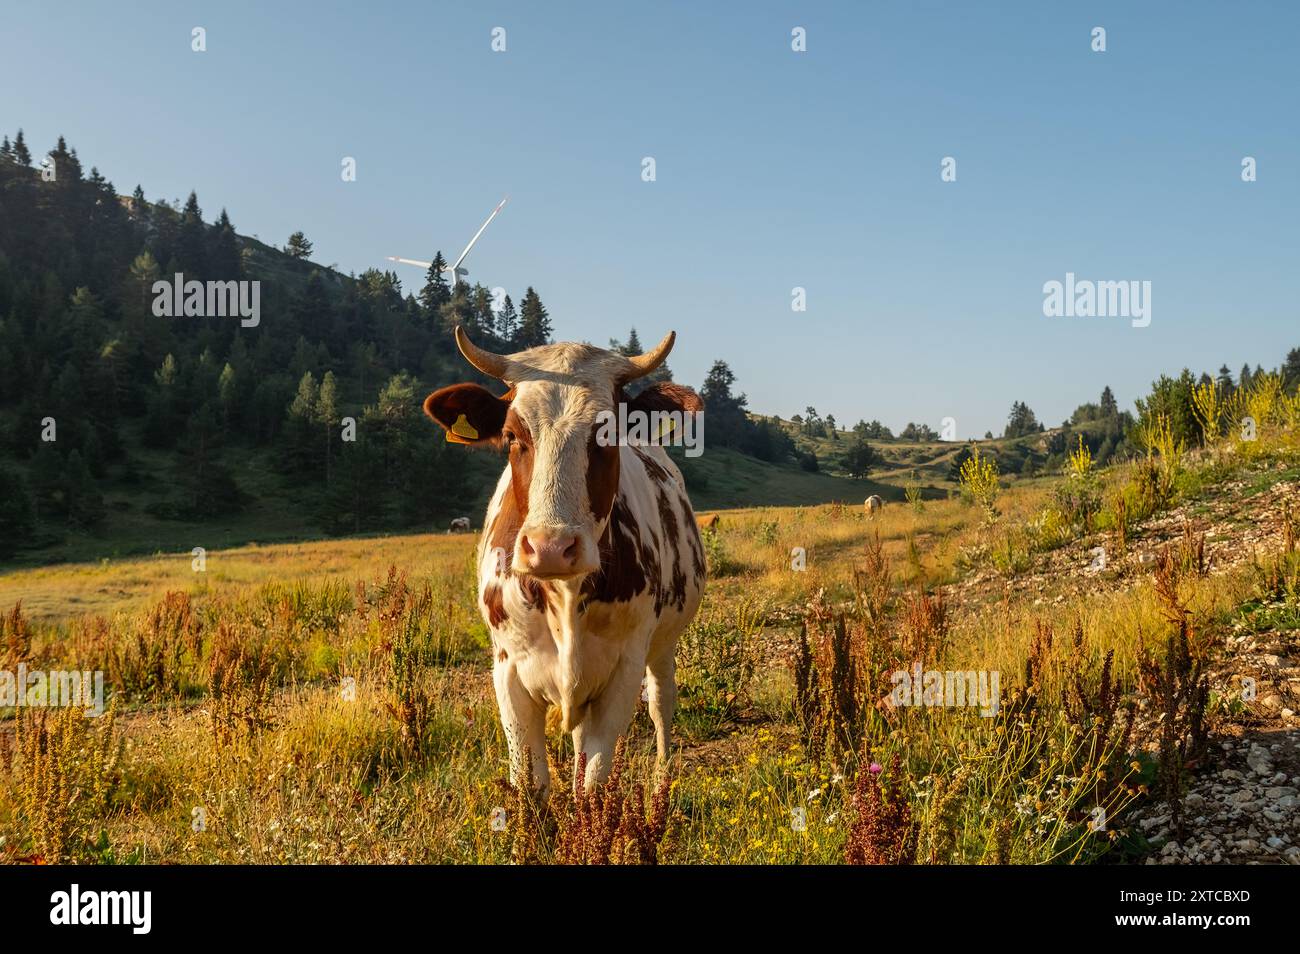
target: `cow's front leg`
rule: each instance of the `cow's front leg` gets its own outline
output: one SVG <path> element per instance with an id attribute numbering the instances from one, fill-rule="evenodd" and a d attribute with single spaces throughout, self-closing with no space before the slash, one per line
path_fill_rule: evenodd
<path id="1" fill-rule="evenodd" d="M 499 711 L 509 750 L 512 782 L 517 786 L 533 786 L 544 796 L 550 791 L 551 779 L 546 754 L 545 719 L 545 704 L 538 701 L 523 686 L 512 662 L 501 658 L 504 652 L 498 648 L 493 670 L 493 677 Z"/>
<path id="2" fill-rule="evenodd" d="M 605 781 L 611 769 L 614 753 L 619 737 L 625 734 L 635 713 L 640 694 L 641 683 L 645 669 L 644 657 L 635 654 L 621 659 L 600 695 L 589 703 L 582 720 L 573 731 L 575 753 L 586 754 L 585 788 Z M 575 789 L 577 785 L 577 761 L 575 760 Z"/>

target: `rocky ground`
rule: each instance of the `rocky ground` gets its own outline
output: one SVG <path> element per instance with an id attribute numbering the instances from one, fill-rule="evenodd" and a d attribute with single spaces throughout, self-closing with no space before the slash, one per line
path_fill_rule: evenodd
<path id="1" fill-rule="evenodd" d="M 1207 673 L 1216 704 L 1211 715 L 1211 750 L 1196 771 L 1183 800 L 1181 830 L 1176 829 L 1168 807 L 1157 801 L 1135 813 L 1136 824 L 1154 848 L 1146 864 L 1300 863 L 1300 631 L 1268 629 L 1265 606 L 1264 628 L 1239 623 L 1210 662 Z M 1142 524 L 1134 534 L 1125 554 L 1117 554 L 1112 541 L 1097 537 L 1039 556 L 1031 570 L 1012 579 L 971 577 L 954 588 L 973 603 L 1020 598 L 1037 605 L 1062 603 L 1102 588 L 1125 589 L 1149 572 L 1161 548 L 1178 544 L 1185 532 L 1204 535 L 1205 572 L 1216 575 L 1284 550 L 1284 506 L 1300 511 L 1300 482 L 1262 478 L 1235 481 L 1217 489 L 1209 499 L 1185 505 Z M 1097 565 L 1096 547 L 1104 547 L 1108 558 L 1103 568 Z"/>
<path id="2" fill-rule="evenodd" d="M 1183 800 L 1181 824 L 1177 830 L 1167 805 L 1155 799 L 1134 814 L 1134 821 L 1153 849 L 1146 864 L 1300 864 L 1300 649 L 1300 629 L 1270 627 L 1268 610 L 1284 608 L 1262 606 L 1260 620 L 1249 625 L 1244 621 L 1224 637 L 1206 669 L 1212 694 L 1209 753 L 1196 768 Z M 1204 573 L 1215 576 L 1253 562 L 1263 563 L 1285 549 L 1285 507 L 1300 514 L 1300 482 L 1278 472 L 1260 471 L 1217 487 L 1204 498 L 1168 511 L 1135 527 L 1122 553 L 1111 536 L 1098 534 L 1052 551 L 1031 556 L 1029 567 L 1013 575 L 982 568 L 941 589 L 951 611 L 958 615 L 984 612 L 994 605 L 1048 606 L 1064 604 L 1103 590 L 1123 591 L 1150 577 L 1160 551 L 1179 546 L 1186 534 L 1204 539 Z M 777 654 L 788 654 L 803 608 L 790 608 L 788 616 L 770 621 L 786 628 Z M 1137 735 L 1154 747 L 1156 716 L 1140 704 Z"/>
<path id="3" fill-rule="evenodd" d="M 1300 865 L 1300 722 L 1295 711 L 1300 707 L 1300 635 L 1294 631 L 1239 632 L 1227 638 L 1226 645 L 1208 672 L 1211 686 L 1221 700 L 1238 700 L 1254 696 L 1211 721 L 1213 736 L 1206 764 L 1197 772 L 1183 800 L 1182 833 L 1174 830 L 1169 812 L 1162 806 L 1148 806 L 1136 819 L 1144 835 L 1157 846 L 1147 864 L 1228 863 L 1286 863 Z M 1244 679 L 1256 680 L 1249 693 Z"/>
<path id="4" fill-rule="evenodd" d="M 1199 773 L 1183 800 L 1183 832 L 1181 837 L 1172 829 L 1170 812 L 1163 807 L 1149 807 L 1136 818 L 1144 835 L 1158 846 L 1145 864 L 1289 863 L 1300 864 L 1300 728 L 1256 731 L 1214 743 L 1221 753 L 1211 767 Z"/>
<path id="5" fill-rule="evenodd" d="M 1178 543 L 1190 527 L 1193 534 L 1205 534 L 1205 563 L 1210 574 L 1223 573 L 1241 565 L 1282 551 L 1284 538 L 1282 508 L 1287 500 L 1300 510 L 1300 482 L 1280 480 L 1252 493 L 1249 480 L 1237 480 L 1216 488 L 1211 498 L 1178 507 L 1138 525 L 1121 553 L 1113 534 L 1095 534 L 1057 549 L 1029 557 L 1029 568 L 1011 577 L 997 570 L 984 570 L 970 574 L 944 591 L 958 602 L 975 605 L 1021 599 L 1032 605 L 1064 604 L 1086 594 L 1108 589 L 1123 590 L 1150 573 L 1160 550 Z"/>

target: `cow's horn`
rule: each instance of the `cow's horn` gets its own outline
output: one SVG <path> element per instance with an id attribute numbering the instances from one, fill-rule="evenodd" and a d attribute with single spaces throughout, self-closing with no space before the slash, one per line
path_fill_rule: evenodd
<path id="1" fill-rule="evenodd" d="M 628 374 L 624 376 L 623 381 L 631 381 L 649 374 L 656 370 L 666 359 L 673 347 L 675 340 L 675 331 L 670 331 L 654 349 L 640 355 L 631 356 L 627 359 L 631 367 Z"/>
<path id="2" fill-rule="evenodd" d="M 471 342 L 461 326 L 457 325 L 454 332 L 457 345 L 464 358 L 474 367 L 484 373 L 497 379 L 504 380 L 512 363 L 508 358 L 482 349 Z"/>

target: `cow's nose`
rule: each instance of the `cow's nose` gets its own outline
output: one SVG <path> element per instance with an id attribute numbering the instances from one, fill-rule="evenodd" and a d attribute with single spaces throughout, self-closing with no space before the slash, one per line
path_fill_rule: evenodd
<path id="1" fill-rule="evenodd" d="M 521 544 L 526 572 L 542 576 L 563 575 L 571 574 L 575 569 L 579 550 L 577 537 L 573 535 L 549 536 L 538 531 L 523 535 Z"/>

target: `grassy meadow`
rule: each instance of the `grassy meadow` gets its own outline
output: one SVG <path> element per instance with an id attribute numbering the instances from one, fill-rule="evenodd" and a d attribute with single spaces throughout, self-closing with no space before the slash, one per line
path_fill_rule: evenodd
<path id="1" fill-rule="evenodd" d="M 652 727 L 642 705 L 609 784 L 590 792 L 556 791 L 546 805 L 506 783 L 506 751 L 492 692 L 487 632 L 476 610 L 471 535 L 396 536 L 210 550 L 200 572 L 188 552 L 21 570 L 0 577 L 0 668 L 103 670 L 110 693 L 110 712 L 95 720 L 73 710 L 0 709 L 0 860 L 94 863 L 606 863 L 1137 863 L 1152 848 L 1126 819 L 1137 804 L 1176 800 L 1216 732 L 1253 714 L 1231 682 L 1209 678 L 1229 634 L 1247 618 L 1286 632 L 1300 629 L 1299 404 L 1279 397 L 1261 412 L 1258 440 L 1213 434 L 1195 455 L 1149 432 L 1144 457 L 1100 470 L 1080 451 L 1063 474 L 1010 485 L 977 457 L 952 498 L 930 500 L 901 482 L 878 517 L 839 503 L 726 510 L 705 541 L 711 575 L 702 611 L 679 645 L 675 756 L 665 772 L 654 769 Z M 912 669 L 998 674 L 1001 694 L 994 714 L 969 705 L 899 704 L 889 674 Z M 565 778 L 574 770 L 569 739 L 552 730 L 550 754 Z"/>

